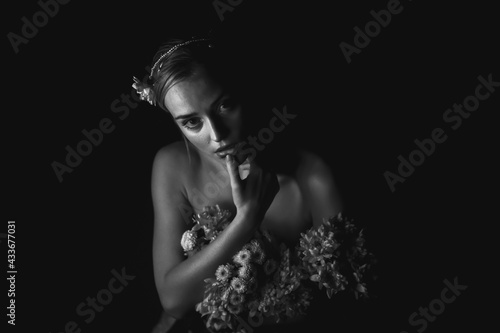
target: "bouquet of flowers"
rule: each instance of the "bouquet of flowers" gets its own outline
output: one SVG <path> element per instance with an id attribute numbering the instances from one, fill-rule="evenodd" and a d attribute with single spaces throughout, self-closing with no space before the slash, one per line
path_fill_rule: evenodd
<path id="1" fill-rule="evenodd" d="M 292 250 L 283 244 L 276 245 L 276 241 L 268 231 L 256 232 L 253 238 L 227 263 L 218 267 L 214 278 L 205 279 L 206 285 L 204 299 L 196 307 L 196 311 L 206 318 L 205 325 L 211 331 L 244 332 L 247 323 L 255 327 L 260 325 L 267 318 L 277 322 L 305 314 L 312 298 L 310 281 L 318 283 L 320 289 L 325 286 L 328 297 L 351 286 L 356 294 L 366 295 L 366 287 L 363 281 L 363 275 L 368 267 L 371 256 L 364 248 L 362 233 L 350 222 L 339 216 L 325 220 L 322 226 L 316 230 L 312 229 L 301 235 L 300 244 Z M 217 206 L 206 207 L 204 211 L 194 217 L 194 226 L 183 234 L 181 244 L 187 257 L 200 250 L 216 238 L 219 233 L 229 224 L 230 213 Z M 246 323 L 240 316 L 246 317 Z"/>
<path id="2" fill-rule="evenodd" d="M 184 232 L 181 241 L 181 245 L 186 256 L 190 256 L 199 251 L 216 238 L 219 233 L 230 223 L 231 213 L 226 210 L 221 210 L 217 204 L 216 206 L 209 206 L 205 207 L 203 212 L 194 216 L 193 217 L 194 225 L 191 229 Z"/>
<path id="3" fill-rule="evenodd" d="M 344 218 L 340 212 L 337 216 L 324 219 L 323 224 L 317 229 L 310 229 L 301 235 L 300 242 L 296 249 L 298 255 L 302 260 L 302 265 L 308 273 L 310 280 L 318 283 L 319 289 L 325 287 L 328 298 L 342 290 L 349 289 L 353 292 L 356 298 L 368 296 L 365 278 L 369 269 L 374 262 L 374 256 L 364 246 L 363 230 L 358 228 L 352 221 Z"/>

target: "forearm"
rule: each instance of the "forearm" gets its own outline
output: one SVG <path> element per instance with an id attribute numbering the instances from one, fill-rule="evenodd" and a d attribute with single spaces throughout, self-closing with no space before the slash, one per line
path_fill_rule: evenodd
<path id="1" fill-rule="evenodd" d="M 240 250 L 242 246 L 250 240 L 256 230 L 258 223 L 254 223 L 257 217 L 241 212 L 235 216 L 233 220 L 219 236 L 199 252 L 183 261 L 166 273 L 162 281 L 158 282 L 160 298 L 164 307 L 167 312 L 175 317 L 180 318 L 202 300 L 203 296 L 206 278 L 213 277 L 218 266 L 228 262 L 236 252 Z"/>

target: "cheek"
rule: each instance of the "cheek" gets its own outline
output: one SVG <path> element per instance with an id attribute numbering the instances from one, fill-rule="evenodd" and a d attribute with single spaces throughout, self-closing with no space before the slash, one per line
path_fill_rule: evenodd
<path id="1" fill-rule="evenodd" d="M 236 131 L 240 141 L 241 140 L 243 139 L 243 136 L 246 136 L 247 133 L 245 132 L 247 131 L 244 127 L 244 117 L 242 112 L 240 112 L 240 113 L 235 126 L 235 133 Z"/>
<path id="2" fill-rule="evenodd" d="M 229 121 L 229 125 L 232 130 L 236 132 L 241 133 L 242 129 L 243 121 L 243 113 L 241 109 L 241 108 L 237 111 L 236 111 Z"/>
<path id="3" fill-rule="evenodd" d="M 192 143 L 195 147 L 203 149 L 205 147 L 209 145 L 210 145 L 211 140 L 210 139 L 210 134 L 204 125 L 204 127 L 199 131 L 195 132 L 191 131 L 181 128 L 181 130 L 186 139 Z"/>

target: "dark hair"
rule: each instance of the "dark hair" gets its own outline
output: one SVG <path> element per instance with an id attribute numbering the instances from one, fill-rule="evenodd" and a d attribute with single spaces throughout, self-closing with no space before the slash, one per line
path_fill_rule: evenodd
<path id="1" fill-rule="evenodd" d="M 228 73 L 230 72 L 225 65 L 214 41 L 208 40 L 196 41 L 179 47 L 170 54 L 164 57 L 156 64 L 157 61 L 169 50 L 174 46 L 189 41 L 186 39 L 175 38 L 168 41 L 160 46 L 153 59 L 151 76 L 150 78 L 157 104 L 164 110 L 168 111 L 164 103 L 164 99 L 167 92 L 174 84 L 193 75 L 196 68 L 201 65 L 220 83 L 230 88 L 233 84 L 227 84 L 230 80 Z"/>

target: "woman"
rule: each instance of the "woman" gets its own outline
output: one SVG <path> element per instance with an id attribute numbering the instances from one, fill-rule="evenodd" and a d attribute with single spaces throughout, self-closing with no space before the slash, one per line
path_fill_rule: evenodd
<path id="1" fill-rule="evenodd" d="M 292 151 L 285 156 L 275 154 L 276 160 L 255 157 L 246 139 L 256 112 L 248 109 L 252 102 L 242 91 L 234 70 L 228 69 L 212 41 L 204 39 L 173 40 L 161 47 L 154 58 L 149 82 L 136 82 L 134 86 L 144 99 L 168 112 L 182 133 L 184 140 L 172 143 L 160 149 L 155 157 L 152 170 L 152 192 L 154 211 L 153 261 L 155 282 L 164 311 L 156 329 L 167 331 L 174 321 L 185 317 L 194 311 L 195 305 L 203 299 L 205 279 L 214 275 L 218 266 L 227 262 L 247 242 L 258 229 L 266 229 L 287 244 L 296 244 L 302 232 L 321 223 L 323 218 L 335 215 L 342 210 L 340 198 L 329 167 L 318 156 L 303 150 Z M 227 228 L 211 243 L 197 254 L 186 258 L 180 244 L 183 233 L 190 228 L 189 215 L 203 211 L 204 206 L 215 206 L 230 210 L 234 218 Z"/>

